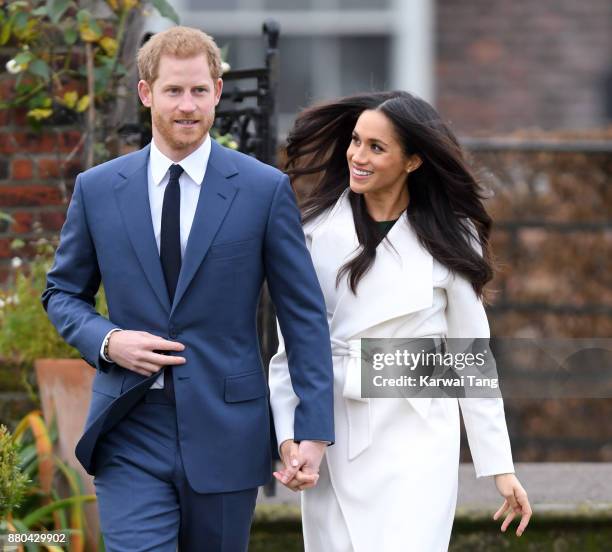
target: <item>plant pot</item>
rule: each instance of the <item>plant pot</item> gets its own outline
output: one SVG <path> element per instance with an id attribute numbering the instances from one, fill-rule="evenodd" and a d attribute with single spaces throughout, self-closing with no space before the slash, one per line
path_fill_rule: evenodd
<path id="1" fill-rule="evenodd" d="M 58 438 L 55 446 L 57 455 L 80 474 L 84 494 L 95 494 L 93 478 L 86 473 L 76 458 L 74 452 L 76 444 L 82 433 L 88 411 L 91 395 L 91 388 L 95 372 L 87 363 L 79 359 L 40 359 L 35 361 L 35 367 L 43 413 L 46 423 L 50 426 L 54 419 L 57 426 Z M 85 504 L 85 511 L 87 523 L 87 532 L 86 536 L 87 550 L 96 551 L 98 541 L 99 527 L 97 503 Z"/>

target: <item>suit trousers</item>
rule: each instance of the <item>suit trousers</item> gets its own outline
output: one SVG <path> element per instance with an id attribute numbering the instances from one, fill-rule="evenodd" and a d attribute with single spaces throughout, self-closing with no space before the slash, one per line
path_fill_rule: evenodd
<path id="1" fill-rule="evenodd" d="M 248 550 L 250 528 L 258 490 L 254 488 L 234 492 L 203 494 L 194 492 L 186 479 L 180 449 L 175 407 L 161 389 L 148 391 L 141 401 L 115 426 L 99 440 L 95 450 L 96 470 L 94 481 L 98 502 L 101 527 L 107 552 L 142 552 L 146 551 L 165 552 L 182 552 L 243 552 Z"/>

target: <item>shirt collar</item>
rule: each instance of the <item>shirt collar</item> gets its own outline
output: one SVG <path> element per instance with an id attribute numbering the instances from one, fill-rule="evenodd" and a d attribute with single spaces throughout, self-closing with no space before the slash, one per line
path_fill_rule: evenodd
<path id="1" fill-rule="evenodd" d="M 193 152 L 179 162 L 187 175 L 199 186 L 203 181 L 211 150 L 211 139 L 208 133 L 203 143 Z M 152 139 L 150 150 L 150 161 L 151 175 L 155 185 L 160 185 L 167 173 L 169 168 L 174 162 L 162 153 L 158 148 Z"/>

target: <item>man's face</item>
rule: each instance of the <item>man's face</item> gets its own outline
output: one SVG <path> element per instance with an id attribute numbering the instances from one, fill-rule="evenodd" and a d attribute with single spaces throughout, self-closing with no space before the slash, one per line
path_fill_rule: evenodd
<path id="1" fill-rule="evenodd" d="M 215 109 L 221 97 L 222 79 L 212 79 L 206 56 L 202 54 L 191 58 L 178 58 L 170 56 L 162 56 L 159 63 L 158 76 L 152 85 L 142 80 L 138 84 L 139 96 L 144 105 L 151 108 L 153 136 L 156 144 L 164 154 L 175 161 L 179 161 L 194 151 L 202 144 L 214 121 Z"/>

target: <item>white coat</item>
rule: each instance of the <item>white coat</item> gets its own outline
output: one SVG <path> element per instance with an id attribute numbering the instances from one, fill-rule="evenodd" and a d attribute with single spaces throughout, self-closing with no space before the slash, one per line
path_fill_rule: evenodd
<path id="1" fill-rule="evenodd" d="M 358 284 L 356 296 L 352 293 L 345 277 L 336 288 L 336 276 L 339 268 L 354 255 L 359 246 L 346 190 L 335 206 L 304 226 L 307 242 L 326 302 L 332 345 L 334 377 L 335 443 L 327 449 L 317 486 L 302 493 L 302 513 L 306 552 L 434 552 L 447 550 L 456 504 L 460 437 L 459 406 L 463 416 L 472 457 L 478 477 L 514 471 L 502 399 L 400 398 L 362 399 L 360 389 L 360 338 L 489 337 L 489 328 L 484 308 L 468 281 L 442 266 L 419 244 L 415 233 L 404 215 L 398 220 L 378 247 L 374 264 Z M 283 341 L 279 334 L 280 346 L 270 365 L 271 402 L 279 445 L 293 436 L 293 414 L 299 399 L 292 390 Z"/>

